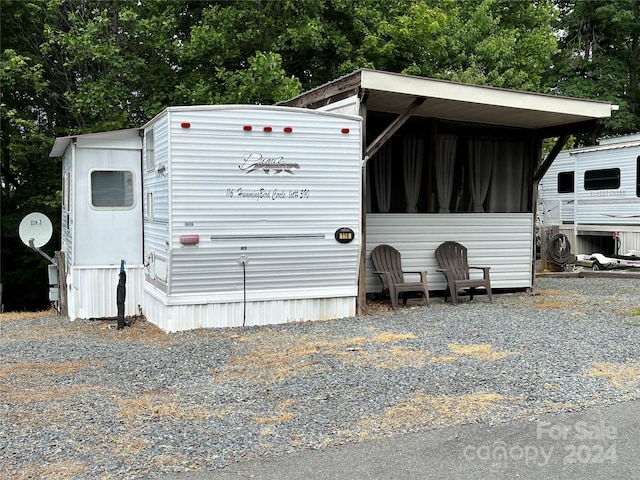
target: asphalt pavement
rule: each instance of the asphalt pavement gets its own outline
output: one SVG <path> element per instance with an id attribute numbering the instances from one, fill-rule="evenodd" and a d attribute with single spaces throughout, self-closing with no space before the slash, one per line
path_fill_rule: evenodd
<path id="1" fill-rule="evenodd" d="M 233 480 L 248 479 L 271 480 L 309 480 L 350 479 L 366 480 L 391 479 L 413 480 L 442 479 L 470 480 L 491 479 L 623 480 L 640 479 L 640 400 L 592 408 L 576 412 L 544 415 L 540 417 L 491 426 L 480 424 L 458 426 L 328 448 L 318 451 L 306 451 L 267 460 L 250 460 L 213 471 L 175 474 L 165 477 L 174 480 Z"/>

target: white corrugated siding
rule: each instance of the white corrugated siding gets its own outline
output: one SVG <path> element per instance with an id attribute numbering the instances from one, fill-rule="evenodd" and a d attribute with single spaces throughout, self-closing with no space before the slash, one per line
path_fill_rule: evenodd
<path id="1" fill-rule="evenodd" d="M 576 178 L 578 185 L 576 192 L 576 223 L 581 224 L 619 224 L 640 225 L 640 198 L 636 195 L 637 189 L 637 159 L 640 155 L 640 144 L 630 147 L 591 151 L 575 154 L 577 167 Z M 604 168 L 620 168 L 620 188 L 613 190 L 605 190 L 585 191 L 583 187 L 584 171 Z"/>
<path id="2" fill-rule="evenodd" d="M 150 125 L 154 127 L 156 164 L 165 162 L 165 178 L 145 171 L 145 190 L 154 190 L 154 212 L 166 206 L 169 222 L 145 221 L 145 259 L 151 253 L 168 259 L 168 288 L 166 294 L 148 282 L 145 286 L 144 309 L 148 319 L 168 331 L 205 327 L 242 326 L 246 297 L 247 325 L 254 325 L 345 317 L 355 314 L 360 237 L 361 185 L 361 152 L 360 121 L 355 118 L 279 107 L 171 108 Z M 245 159 L 252 154 L 270 158 L 282 157 L 284 163 L 295 165 L 280 173 L 242 170 Z M 349 244 L 338 243 L 334 237 L 336 230 L 346 226 L 354 231 L 355 239 Z M 199 235 L 198 246 L 185 246 L 180 243 L 181 235 Z M 263 198 L 246 197 L 246 192 L 258 192 L 261 188 L 271 193 Z M 245 272 L 238 260 L 242 254 L 249 258 Z M 167 187 L 168 196 L 157 195 Z M 271 133 L 263 131 L 264 126 L 272 127 Z M 284 127 L 291 127 L 292 132 L 284 133 Z M 170 133 L 163 141 L 163 131 Z M 170 155 L 162 160 L 165 150 Z M 251 132 L 243 128 L 251 124 Z"/>
<path id="3" fill-rule="evenodd" d="M 201 328 L 239 327 L 244 324 L 248 326 L 314 320 L 324 320 L 354 316 L 356 312 L 355 296 L 325 298 L 286 299 L 278 300 L 249 300 L 246 305 L 246 317 L 244 301 L 200 301 L 203 299 L 186 296 L 171 297 L 172 304 L 166 305 L 166 297 L 156 289 L 147 285 L 144 294 L 145 316 L 164 330 L 171 332 Z"/>
<path id="4" fill-rule="evenodd" d="M 468 248 L 469 265 L 492 267 L 490 271 L 492 288 L 531 288 L 533 215 L 528 213 L 501 213 L 461 214 L 368 214 L 366 222 L 367 226 L 367 292 L 380 292 L 381 284 L 377 275 L 373 274 L 373 267 L 370 257 L 370 252 L 376 245 L 386 243 L 392 245 L 401 252 L 403 270 L 419 271 L 428 270 L 429 290 L 444 290 L 446 284 L 443 275 L 437 271 L 438 267 L 434 251 L 442 242 L 450 240 L 460 242 Z"/>
<path id="5" fill-rule="evenodd" d="M 247 255 L 249 259 L 246 269 L 248 289 L 290 290 L 289 298 L 296 298 L 296 289 L 316 287 L 356 286 L 360 219 L 360 145 L 359 122 L 310 112 L 261 109 L 222 109 L 214 112 L 202 111 L 171 112 L 171 123 L 171 294 L 236 291 L 243 286 L 243 269 L 238 263 L 239 255 Z M 284 162 L 300 166 L 271 176 L 260 169 L 249 173 L 239 168 L 248 154 L 260 154 L 266 157 L 284 157 Z M 286 198 L 238 198 L 239 188 L 244 192 L 261 190 L 282 192 Z M 339 244 L 333 237 L 339 227 L 350 227 L 357 236 L 351 244 Z M 201 243 L 196 247 L 182 247 L 179 236 L 198 233 Z M 292 127 L 293 133 L 282 133 L 285 126 Z M 271 134 L 262 131 L 264 126 L 273 127 Z M 252 125 L 253 131 L 243 131 L 243 125 Z M 182 122 L 189 122 L 192 126 L 187 129 L 181 127 Z M 348 135 L 340 132 L 342 127 L 350 128 Z M 298 192 L 299 198 L 290 198 L 290 192 Z M 232 189 L 234 197 L 227 196 L 227 189 Z"/>
<path id="6" fill-rule="evenodd" d="M 74 216 L 75 184 L 73 176 L 73 161 L 75 153 L 74 151 L 75 147 L 71 146 L 65 153 L 63 161 L 62 170 L 63 186 L 67 183 L 63 190 L 63 196 L 66 190 L 68 204 L 66 207 L 63 203 L 61 217 L 61 250 L 65 255 L 65 266 L 68 271 L 71 266 L 73 258 L 73 232 Z"/>
<path id="7" fill-rule="evenodd" d="M 156 118 L 153 124 L 145 129 L 145 147 L 143 151 L 143 197 L 145 211 L 144 218 L 144 259 L 152 278 L 156 279 L 156 258 L 169 264 L 170 253 L 169 248 L 169 218 L 170 214 L 169 195 L 169 134 L 167 124 L 167 113 L 165 112 Z M 154 143 L 154 164 L 150 165 L 147 157 L 146 132 L 153 127 Z M 150 197 L 147 193 L 152 193 L 153 209 L 153 218 L 148 218 L 149 208 L 148 202 Z"/>
<path id="8" fill-rule="evenodd" d="M 637 143 L 620 146 L 611 145 L 587 149 L 569 150 L 561 152 L 541 181 L 538 193 L 542 213 L 547 212 L 549 214 L 542 220 L 548 223 L 577 223 L 579 230 L 581 225 L 623 225 L 640 226 L 640 199 L 637 195 L 637 159 L 640 155 L 640 147 Z M 621 172 L 620 188 L 613 190 L 584 190 L 584 171 L 604 168 L 619 168 Z M 575 171 L 575 193 L 557 193 L 557 177 L 559 172 Z M 556 213 L 561 202 L 561 217 Z"/>
<path id="9" fill-rule="evenodd" d="M 119 278 L 119 266 L 95 266 L 90 268 L 73 268 L 67 272 L 68 301 L 69 319 L 83 318 L 81 319 L 92 318 L 113 317 L 117 316 L 117 286 Z M 126 270 L 127 277 L 125 307 L 125 316 L 138 315 L 138 307 L 142 302 L 143 284 L 144 280 L 143 269 L 142 265 L 127 265 Z"/>

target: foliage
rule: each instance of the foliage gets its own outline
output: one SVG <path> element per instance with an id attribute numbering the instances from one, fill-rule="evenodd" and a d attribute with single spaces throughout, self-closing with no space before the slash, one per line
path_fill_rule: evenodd
<path id="1" fill-rule="evenodd" d="M 600 134 L 611 136 L 640 131 L 640 2 L 633 0 L 602 0 L 597 2 L 561 0 L 558 4 L 560 13 L 558 28 L 560 49 L 554 59 L 553 69 L 549 70 L 548 83 L 556 94 L 604 100 L 619 105 L 619 111 L 606 122 Z M 592 143 L 594 138 L 577 138 L 577 144 Z"/>
<path id="2" fill-rule="evenodd" d="M 607 135 L 640 131 L 638 76 L 640 24 L 640 3 L 633 0 L 603 0 L 598 2 L 558 0 L 233 0 L 0 0 L 1 19 L 0 88 L 0 162 L 2 169 L 2 244 L 1 277 L 7 309 L 46 307 L 45 262 L 16 239 L 17 224 L 25 214 L 37 209 L 52 218 L 58 239 L 60 187 L 59 165 L 47 156 L 56 136 L 141 126 L 168 105 L 222 103 L 275 103 L 363 67 L 479 84 L 608 100 L 620 105 L 620 112 L 604 125 Z M 45 248 L 51 251 L 59 248 L 55 241 Z"/>

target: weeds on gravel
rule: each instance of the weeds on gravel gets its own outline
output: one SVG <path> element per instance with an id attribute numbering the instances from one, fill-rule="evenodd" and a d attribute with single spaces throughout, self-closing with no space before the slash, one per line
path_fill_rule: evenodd
<path id="1" fill-rule="evenodd" d="M 511 355 L 515 355 L 519 353 L 515 352 L 502 352 L 494 350 L 492 346 L 488 344 L 474 344 L 464 345 L 456 343 L 452 343 L 447 345 L 450 350 L 456 355 L 470 358 L 476 360 L 492 361 L 501 359 Z"/>
<path id="2" fill-rule="evenodd" d="M 4 321 L 27 320 L 35 319 L 47 316 L 56 315 L 56 311 L 52 310 L 47 311 L 25 312 L 6 312 L 0 313 L 0 322 Z"/>
<path id="3" fill-rule="evenodd" d="M 314 369 L 327 368 L 322 361 L 322 357 L 330 356 L 348 364 L 370 364 L 382 368 L 395 369 L 410 365 L 422 365 L 430 352 L 412 349 L 401 345 L 395 345 L 381 350 L 374 346 L 378 344 L 390 344 L 413 339 L 417 336 L 410 332 L 399 333 L 388 331 L 379 333 L 372 337 L 359 336 L 334 340 L 327 336 L 309 335 L 287 335 L 281 334 L 276 337 L 262 331 L 252 335 L 239 336 L 252 345 L 248 353 L 234 356 L 226 367 L 212 371 L 218 381 L 230 381 L 245 380 L 275 382 L 300 375 Z"/>
<path id="4" fill-rule="evenodd" d="M 0 366 L 0 378 L 6 379 L 11 376 L 32 376 L 37 375 L 54 376 L 74 374 L 83 369 L 94 367 L 98 367 L 103 365 L 107 362 L 101 361 L 94 361 L 75 360 L 71 361 L 54 363 L 23 362 L 17 363 L 11 363 Z"/>
<path id="5" fill-rule="evenodd" d="M 560 309 L 570 307 L 577 305 L 577 299 L 573 298 L 564 291 L 552 290 L 536 290 L 534 293 L 534 298 L 533 307 L 540 309 Z"/>
<path id="6" fill-rule="evenodd" d="M 275 410 L 271 416 L 263 416 L 263 417 L 253 414 L 253 422 L 260 424 L 271 424 L 282 423 L 290 421 L 295 417 L 295 414 L 288 410 L 292 407 L 297 403 L 294 399 L 289 399 L 282 402 L 277 406 Z"/>
<path id="7" fill-rule="evenodd" d="M 83 463 L 78 463 L 70 461 L 64 461 L 45 464 L 25 463 L 14 469 L 4 470 L 0 464 L 0 470 L 6 474 L 6 478 L 10 478 L 13 480 L 31 480 L 35 479 L 50 480 L 71 480 L 86 473 L 88 469 L 88 465 Z"/>
<path id="8" fill-rule="evenodd" d="M 148 418 L 161 419 L 165 418 L 173 420 L 198 420 L 210 418 L 214 415 L 206 407 L 199 405 L 193 405 L 189 406 L 179 402 L 175 395 L 167 392 L 153 391 L 143 393 L 130 397 L 117 397 L 114 399 L 120 406 L 118 414 L 124 421 L 134 421 L 143 418 Z"/>
<path id="9" fill-rule="evenodd" d="M 640 317 L 640 308 L 636 308 L 624 313 L 625 316 L 634 317 Z M 640 327 L 640 321 L 626 321 L 623 323 L 627 326 L 636 327 Z"/>
<path id="10" fill-rule="evenodd" d="M 587 375 L 590 377 L 600 377 L 605 379 L 613 386 L 618 389 L 623 390 L 631 389 L 637 387 L 640 383 L 640 363 L 623 364 L 594 362 L 588 370 Z"/>
<path id="11" fill-rule="evenodd" d="M 0 366 L 0 378 L 2 382 L 0 386 L 0 392 L 5 399 L 20 403 L 37 402 L 44 402 L 69 398 L 87 393 L 88 391 L 101 389 L 90 385 L 74 385 L 66 387 L 52 386 L 48 380 L 52 377 L 72 375 L 84 369 L 103 366 L 105 362 L 99 361 L 86 361 L 76 360 L 56 363 L 37 363 L 28 362 L 10 363 Z M 12 385 L 17 382 L 17 386 Z"/>
<path id="12" fill-rule="evenodd" d="M 381 414 L 367 419 L 359 424 L 359 437 L 363 437 L 365 432 L 373 433 L 375 431 L 390 431 L 408 425 L 424 425 L 433 426 L 443 424 L 452 425 L 470 422 L 490 412 L 502 409 L 505 405 L 522 402 L 521 398 L 490 392 L 476 392 L 457 396 L 443 395 L 431 395 L 419 393 L 406 400 L 391 406 Z"/>

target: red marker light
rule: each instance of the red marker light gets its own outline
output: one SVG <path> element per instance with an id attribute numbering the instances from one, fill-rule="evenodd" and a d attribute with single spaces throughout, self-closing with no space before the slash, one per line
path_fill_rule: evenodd
<path id="1" fill-rule="evenodd" d="M 185 235 L 181 235 L 180 238 L 180 243 L 183 245 L 197 245 L 199 242 L 199 235 L 197 234 L 187 234 Z"/>
<path id="2" fill-rule="evenodd" d="M 291 133 L 293 131 L 292 127 L 286 126 L 288 127 L 284 127 L 283 130 L 286 133 Z"/>
<path id="3" fill-rule="evenodd" d="M 341 132 L 344 134 L 348 134 L 350 131 L 350 129 L 348 128 L 342 128 Z"/>
<path id="4" fill-rule="evenodd" d="M 245 125 L 244 127 L 243 125 L 243 130 L 246 131 L 250 131 L 252 130 L 252 126 L 250 125 Z"/>
<path id="5" fill-rule="evenodd" d="M 181 125 L 182 128 L 190 128 L 191 124 L 188 122 L 182 122 Z"/>
<path id="6" fill-rule="evenodd" d="M 266 126 L 263 128 L 264 132 L 272 132 L 272 127 L 268 126 Z"/>

